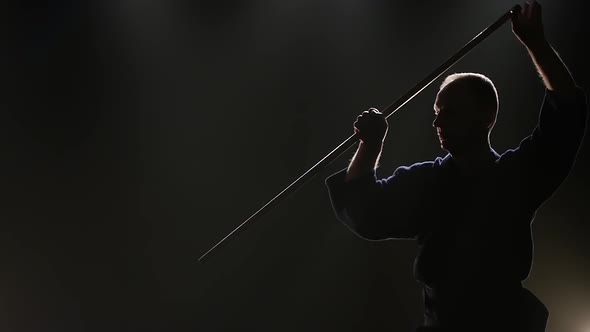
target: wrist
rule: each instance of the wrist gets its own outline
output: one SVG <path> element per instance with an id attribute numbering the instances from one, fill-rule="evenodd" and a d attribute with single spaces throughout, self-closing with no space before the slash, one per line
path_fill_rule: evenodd
<path id="1" fill-rule="evenodd" d="M 536 54 L 540 52 L 542 52 L 546 50 L 551 50 L 550 44 L 544 35 L 539 37 L 535 38 L 530 38 L 530 39 L 526 41 L 525 46 L 530 53 Z"/>
<path id="2" fill-rule="evenodd" d="M 367 142 L 361 141 L 359 145 L 359 150 L 362 150 L 364 153 L 377 155 L 380 154 L 383 146 L 382 142 Z"/>

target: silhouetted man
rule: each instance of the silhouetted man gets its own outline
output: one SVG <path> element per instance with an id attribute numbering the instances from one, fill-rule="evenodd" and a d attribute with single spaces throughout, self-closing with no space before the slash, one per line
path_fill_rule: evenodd
<path id="1" fill-rule="evenodd" d="M 537 210 L 556 190 L 570 172 L 586 129 L 588 113 L 585 94 L 577 85 L 566 67 L 545 37 L 540 4 L 534 1 L 525 5 L 512 17 L 512 31 L 526 48 L 546 88 L 538 124 L 530 135 L 522 140 L 518 146 L 499 155 L 490 145 L 489 135 L 496 121 L 498 98 L 494 85 L 486 76 L 476 73 L 460 73 L 447 76 L 441 86 L 434 103 L 435 117 L 434 124 L 442 149 L 448 152 L 446 157 L 397 168 L 388 178 L 377 179 L 375 172 L 388 128 L 387 120 L 376 108 L 363 112 L 353 125 L 361 141 L 348 167 L 332 175 L 326 180 L 333 208 L 338 218 L 360 237 L 370 240 L 401 239 L 415 239 L 419 245 L 413 272 L 423 289 L 425 311 L 422 329 L 437 331 L 544 331 L 548 315 L 547 309 L 522 283 L 528 276 L 532 263 L 533 248 L 531 225 Z"/>

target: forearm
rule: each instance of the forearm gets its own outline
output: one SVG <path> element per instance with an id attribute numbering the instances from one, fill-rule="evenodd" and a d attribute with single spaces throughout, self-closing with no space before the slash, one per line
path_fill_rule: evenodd
<path id="1" fill-rule="evenodd" d="M 378 146 L 376 145 L 367 145 L 361 141 L 348 167 L 347 171 L 347 175 L 345 181 L 347 182 L 354 179 L 372 172 L 376 169 L 381 154 L 382 148 L 382 144 Z"/>
<path id="2" fill-rule="evenodd" d="M 567 67 L 554 49 L 545 38 L 542 38 L 537 41 L 529 43 L 526 47 L 533 62 L 547 89 L 553 91 L 561 96 L 571 97 L 575 96 L 576 90 L 576 83 Z"/>

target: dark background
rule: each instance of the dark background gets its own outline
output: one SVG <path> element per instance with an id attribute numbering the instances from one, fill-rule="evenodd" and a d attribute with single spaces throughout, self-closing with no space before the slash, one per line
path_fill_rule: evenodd
<path id="1" fill-rule="evenodd" d="M 411 331 L 422 320 L 421 294 L 411 272 L 416 245 L 411 241 L 368 242 L 358 238 L 334 218 L 323 179 L 346 165 L 354 149 L 349 150 L 288 199 L 201 264 L 197 258 L 352 133 L 352 124 L 357 114 L 371 106 L 383 109 L 516 3 L 508 1 L 357 1 L 111 0 L 89 2 L 58 0 L 48 3 L 40 1 L 8 1 L 3 3 L 0 132 L 1 171 L 0 198 L 0 331 Z M 548 331 L 586 331 L 590 328 L 588 216 L 590 146 L 587 137 L 570 177 L 538 213 L 534 223 L 535 247 L 534 265 L 526 284 L 551 310 Z M 544 89 L 526 52 L 512 34 L 508 22 L 448 71 L 478 71 L 491 77 L 500 93 L 500 113 L 491 141 L 498 153 L 515 146 L 534 128 Z M 440 78 L 389 119 L 390 127 L 379 176 L 388 176 L 395 167 L 444 155 L 434 135 L 432 106 Z M 547 37 L 559 52 L 582 87 L 589 91 L 587 1 L 542 1 Z"/>

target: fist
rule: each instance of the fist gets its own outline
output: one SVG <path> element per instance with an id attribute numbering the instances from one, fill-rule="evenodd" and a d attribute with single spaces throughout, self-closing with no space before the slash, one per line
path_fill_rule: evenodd
<path id="1" fill-rule="evenodd" d="M 362 142 L 369 145 L 381 145 L 387 133 L 388 125 L 386 118 L 381 112 L 374 108 L 370 108 L 366 111 L 365 111 L 359 115 L 354 123 L 354 131 Z"/>
<path id="2" fill-rule="evenodd" d="M 545 37 L 542 19 L 542 5 L 535 0 L 530 1 L 526 1 L 522 7 L 520 12 L 516 12 L 512 17 L 512 31 L 521 43 L 528 47 L 534 46 L 535 44 L 543 41 Z"/>

